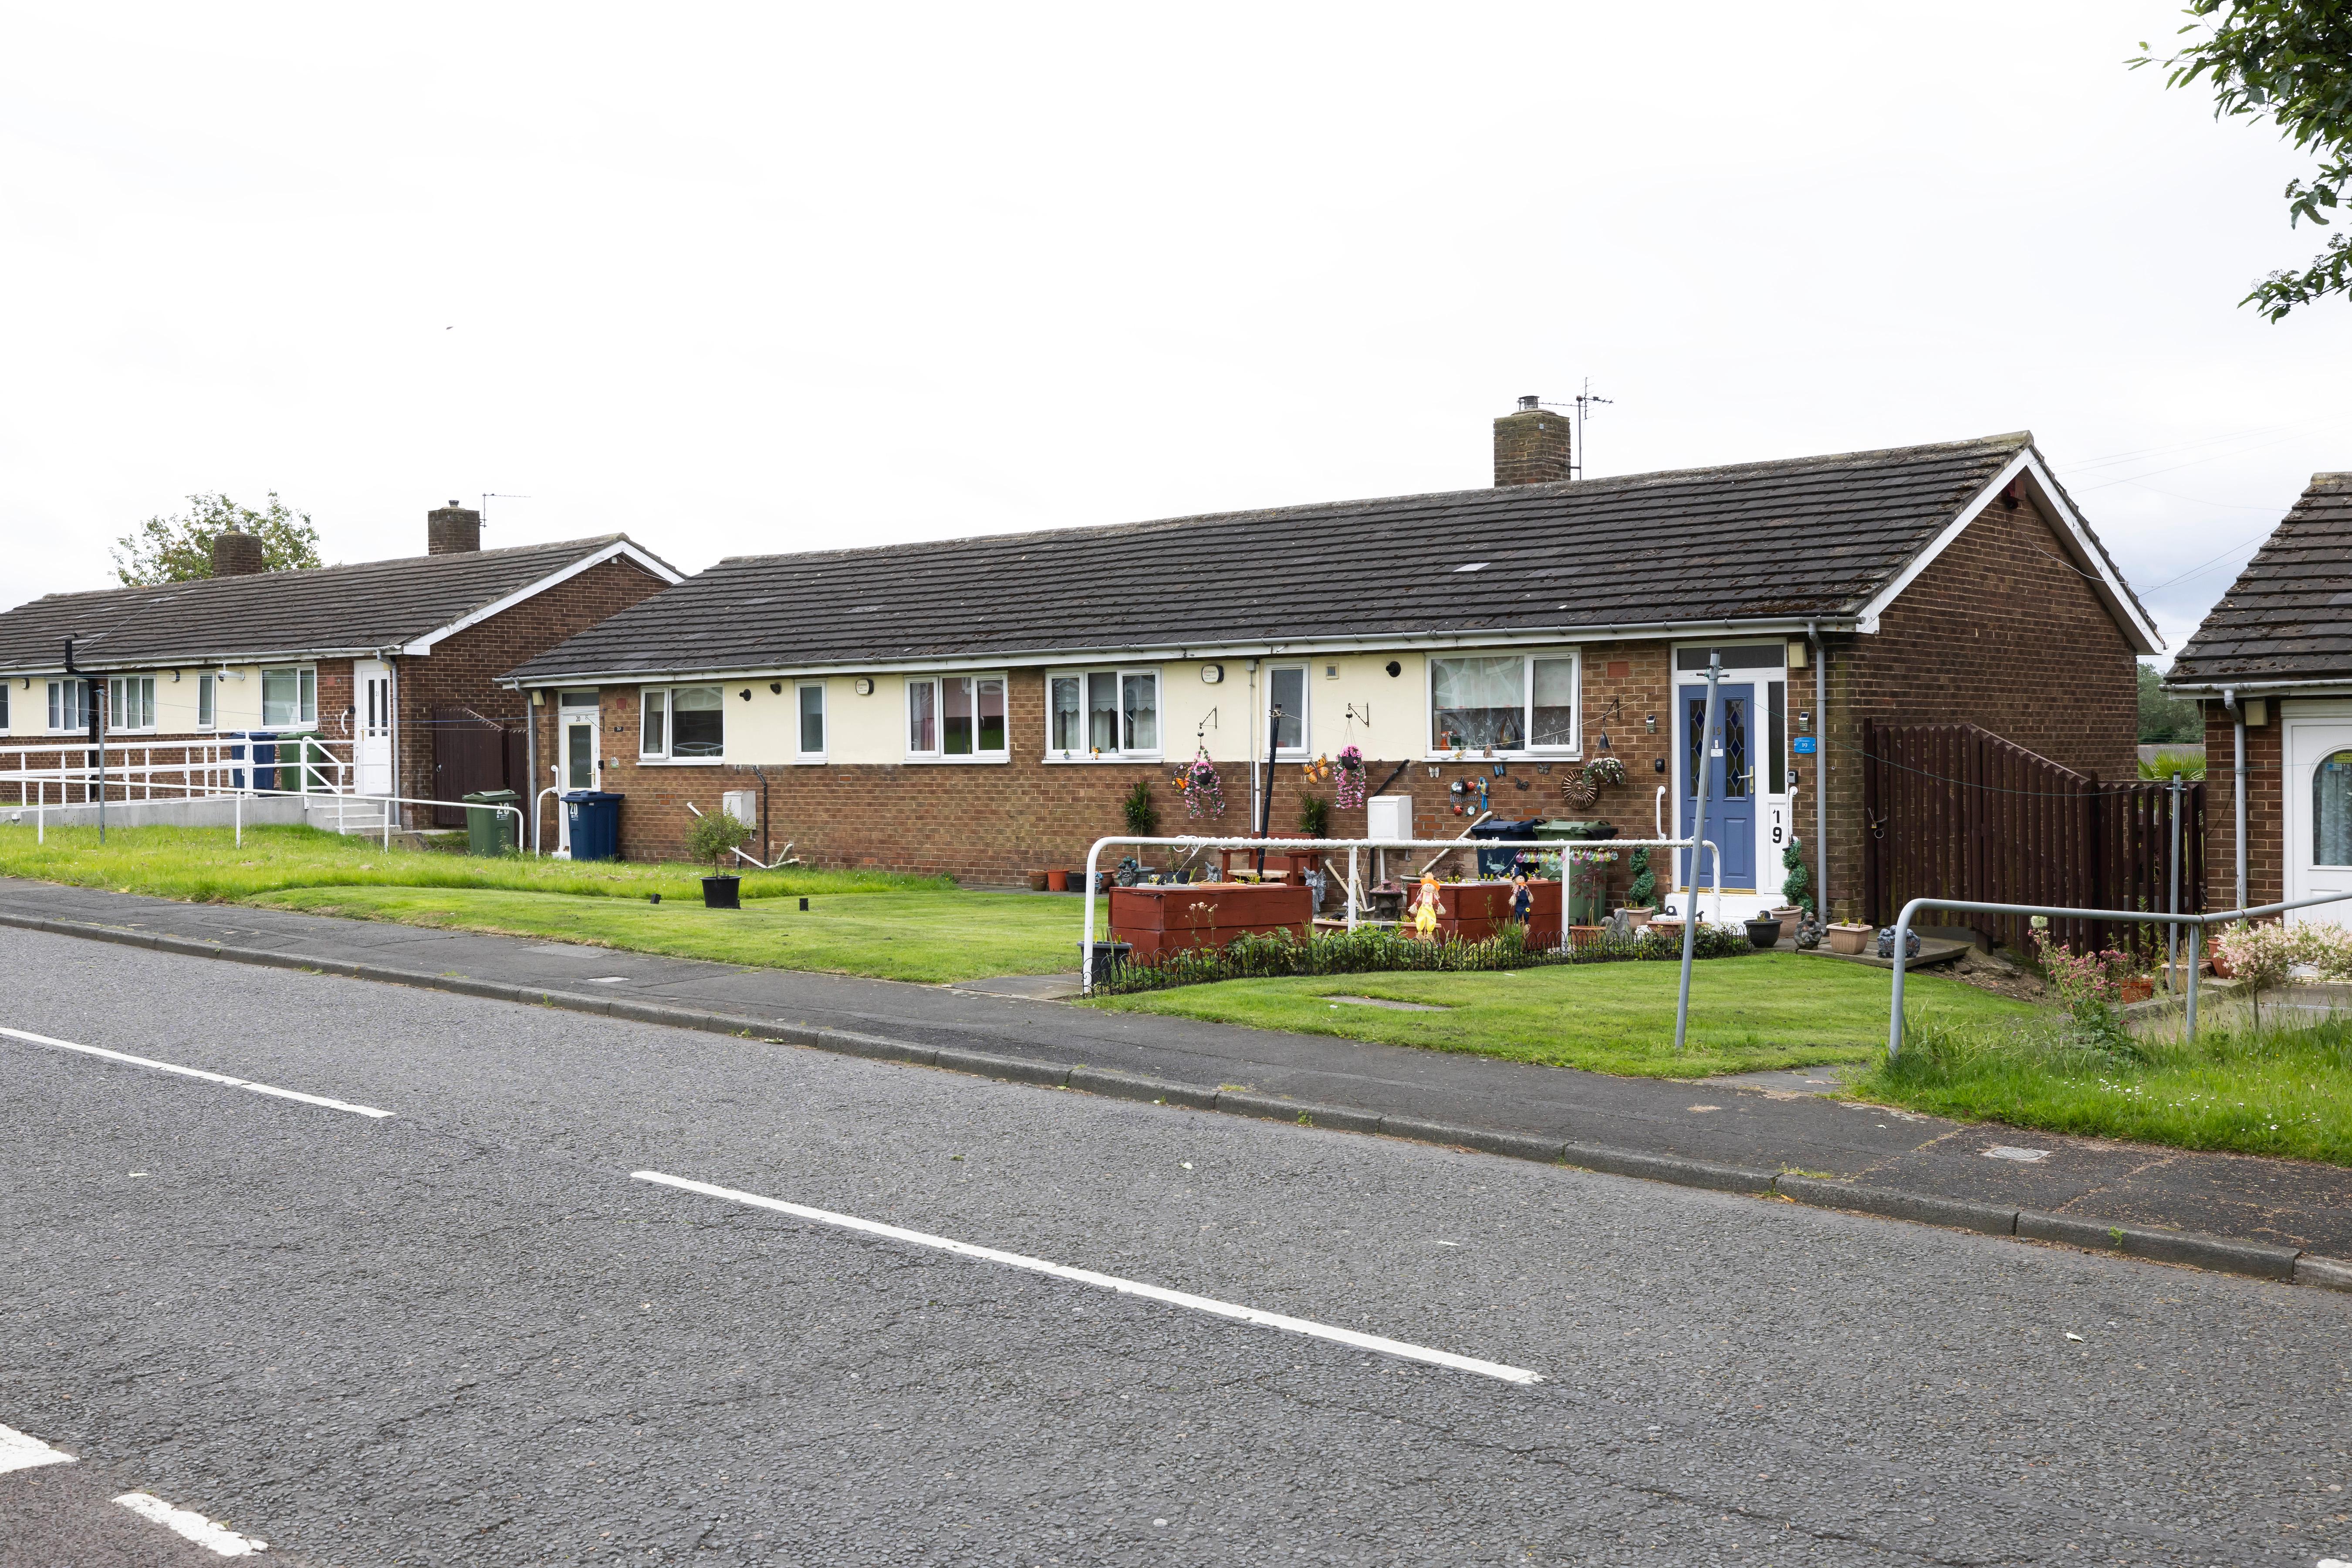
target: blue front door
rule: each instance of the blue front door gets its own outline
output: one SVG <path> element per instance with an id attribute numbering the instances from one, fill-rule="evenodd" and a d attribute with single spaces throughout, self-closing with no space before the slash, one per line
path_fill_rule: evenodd
<path id="1" fill-rule="evenodd" d="M 1696 787 L 1704 767 L 1708 796 L 1706 837 L 1722 854 L 1722 885 L 1727 888 L 1756 888 L 1754 685 L 1719 683 L 1717 742 L 1710 756 L 1700 754 L 1708 691 L 1704 682 L 1678 688 L 1677 722 L 1682 797 L 1678 837 L 1691 837 L 1696 819 Z M 1703 885 L 1711 888 L 1715 880 L 1711 859 L 1702 861 L 1699 875 Z M 1692 885 L 1691 851 L 1683 851 L 1683 886 Z"/>

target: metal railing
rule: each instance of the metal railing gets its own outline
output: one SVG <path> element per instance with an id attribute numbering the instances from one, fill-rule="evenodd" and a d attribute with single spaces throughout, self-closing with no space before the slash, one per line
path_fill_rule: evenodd
<path id="1" fill-rule="evenodd" d="M 1893 931 L 1893 970 L 1887 1059 L 1891 1064 L 1900 1054 L 1905 1029 L 1903 1007 L 1908 942 L 1913 916 L 1923 908 L 1969 912 L 2071 918 L 2189 927 L 2184 1009 L 2187 1039 L 2195 1040 L 2202 932 L 2207 926 L 2232 924 L 2304 908 L 2352 900 L 2352 893 L 2335 893 L 2261 906 L 2202 914 L 2167 911 L 2119 910 L 1949 900 L 1926 897 L 1913 899 L 1903 907 Z"/>
<path id="2" fill-rule="evenodd" d="M 0 747 L 0 788 L 16 784 L 19 807 L 44 805 L 53 786 L 60 805 L 99 804 L 101 799 L 142 802 L 163 799 L 214 798 L 240 793 L 351 794 L 357 769 L 352 755 L 336 755 L 336 748 L 352 749 L 352 741 L 304 734 L 257 738 L 240 732 L 212 737 L 161 741 L 128 741 L 110 735 L 101 748 L 79 736 L 58 736 L 45 742 Z M 253 783 L 261 772 L 293 774 L 293 789 L 261 791 Z M 270 760 L 257 760 L 255 752 L 272 748 Z M 177 753 L 176 760 L 157 761 L 157 752 Z M 55 763 L 35 765 L 36 757 L 55 757 Z M 68 798 L 78 785 L 84 798 L 78 802 Z"/>
<path id="3" fill-rule="evenodd" d="M 332 800 L 337 814 L 337 834 L 345 833 L 346 812 L 354 806 L 373 806 L 381 808 L 381 823 L 367 825 L 370 833 L 381 829 L 383 846 L 387 849 L 395 826 L 394 805 L 408 805 L 470 810 L 491 810 L 514 816 L 517 847 L 524 849 L 524 814 L 519 805 L 390 795 L 278 790 L 245 789 L 201 798 L 228 798 L 232 803 L 233 842 L 241 848 L 243 804 L 249 799 L 292 798 L 307 802 Z M 75 803 L 51 807 L 37 800 L 30 806 L 36 816 L 37 844 L 46 844 L 46 810 L 88 809 L 98 803 Z M 538 847 L 530 845 L 528 850 L 536 856 Z"/>
<path id="4" fill-rule="evenodd" d="M 1713 841 L 1683 839 L 1338 839 L 1113 836 L 1097 840 L 1088 851 L 1085 885 L 1082 949 L 1082 994 L 1093 994 L 1097 895 L 1101 851 L 1108 846 L 1164 847 L 1196 852 L 1224 849 L 1262 849 L 1269 853 L 1317 853 L 1342 849 L 1348 851 L 1346 927 L 1351 932 L 1359 923 L 1358 884 L 1361 849 L 1438 849 L 1463 852 L 1502 850 L 1542 854 L 1602 847 L 1704 848 L 1712 859 L 1715 915 L 1719 921 L 1722 902 L 1721 858 Z M 1560 950 L 1569 948 L 1570 884 L 1563 876 Z"/>

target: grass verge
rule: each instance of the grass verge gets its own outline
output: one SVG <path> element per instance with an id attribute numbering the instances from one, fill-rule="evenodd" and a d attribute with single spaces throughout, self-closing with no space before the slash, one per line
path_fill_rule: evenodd
<path id="1" fill-rule="evenodd" d="M 1860 1099 L 1966 1120 L 1986 1120 L 2069 1133 L 2352 1164 L 2352 1019 L 2328 1018 L 2314 1024 L 2255 1026 L 2241 1008 L 2201 1022 L 2194 1045 L 2180 1038 L 2178 1026 L 2139 1037 L 2089 1032 L 2070 1019 L 2045 1017 L 2022 1026 L 1930 1016 L 1914 1017 L 1906 1029 L 1906 1050 L 1891 1067 L 1883 1062 L 1847 1086 Z"/>
<path id="2" fill-rule="evenodd" d="M 1763 953 L 1702 965 L 1695 972 L 1688 1046 L 1679 1056 L 1672 1048 L 1678 964 L 1635 963 L 1567 965 L 1498 973 L 1360 974 L 1236 981 L 1096 1000 L 1096 1006 L 1496 1057 L 1631 1076 L 1685 1078 L 1863 1059 L 1885 1047 L 1890 976 L 1873 968 L 1790 953 Z M 2022 1020 L 2035 1009 L 1942 977 L 1920 974 L 1906 983 L 1927 1014 L 1977 1021 Z M 1329 1000 L 1340 994 L 1415 1004 L 1440 1011 L 1389 1009 Z"/>
<path id="3" fill-rule="evenodd" d="M 265 907 L 448 929 L 535 937 L 749 966 L 821 971 L 937 984 L 1004 974 L 1067 972 L 1076 967 L 1082 909 L 1076 900 L 934 887 L 812 895 L 810 910 L 772 898 L 738 910 L 706 910 L 698 897 L 656 904 L 641 900 L 501 889 L 341 886 L 290 889 L 246 900 Z"/>
<path id="4" fill-rule="evenodd" d="M 593 897 L 699 899 L 702 866 L 475 857 L 396 847 L 301 826 L 248 826 L 241 847 L 229 828 L 145 827 L 111 829 L 102 847 L 95 827 L 48 828 L 46 844 L 37 844 L 35 827 L 0 826 L 0 874 L 194 901 L 235 901 L 288 889 L 355 886 L 510 889 Z M 751 871 L 742 879 L 743 899 L 952 888 L 950 880 L 865 871 L 793 868 L 772 873 Z"/>

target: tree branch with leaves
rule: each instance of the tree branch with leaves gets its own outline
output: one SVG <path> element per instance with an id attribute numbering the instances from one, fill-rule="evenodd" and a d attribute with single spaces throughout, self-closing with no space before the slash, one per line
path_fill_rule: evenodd
<path id="1" fill-rule="evenodd" d="M 213 576 L 213 543 L 219 535 L 232 531 L 249 534 L 261 542 L 266 570 L 275 571 L 321 566 L 317 531 L 309 513 L 289 510 L 273 490 L 263 511 L 239 505 L 224 493 L 190 495 L 190 509 L 184 515 L 152 517 L 132 532 L 118 538 L 112 552 L 116 574 L 123 585 L 137 586 L 205 579 Z"/>

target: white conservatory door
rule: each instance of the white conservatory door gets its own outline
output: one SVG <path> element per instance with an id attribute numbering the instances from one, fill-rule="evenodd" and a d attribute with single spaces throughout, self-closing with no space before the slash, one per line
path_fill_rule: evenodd
<path id="1" fill-rule="evenodd" d="M 392 681 L 390 668 L 380 660 L 359 660 L 354 663 L 355 704 L 359 720 L 355 740 L 356 787 L 362 795 L 388 795 L 393 792 Z"/>

